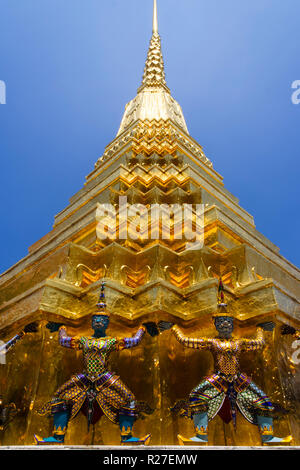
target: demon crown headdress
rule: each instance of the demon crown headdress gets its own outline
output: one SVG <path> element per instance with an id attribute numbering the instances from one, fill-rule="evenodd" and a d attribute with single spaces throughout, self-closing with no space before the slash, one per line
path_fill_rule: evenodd
<path id="1" fill-rule="evenodd" d="M 109 317 L 109 313 L 107 312 L 105 294 L 105 283 L 106 282 L 102 281 L 100 294 L 99 299 L 96 306 L 96 310 L 94 314 L 92 315 L 104 315 Z"/>

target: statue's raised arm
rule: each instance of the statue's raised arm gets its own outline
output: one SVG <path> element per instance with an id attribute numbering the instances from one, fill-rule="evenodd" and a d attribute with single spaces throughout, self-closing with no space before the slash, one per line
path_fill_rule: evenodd
<path id="1" fill-rule="evenodd" d="M 138 346 L 141 342 L 146 332 L 148 332 L 150 336 L 154 337 L 158 335 L 159 333 L 156 324 L 153 322 L 146 322 L 141 326 L 133 337 L 127 337 L 120 339 L 119 338 L 118 347 L 120 349 L 130 349 L 135 347 Z"/>
<path id="2" fill-rule="evenodd" d="M 139 328 L 135 335 L 132 337 L 128 337 L 122 338 L 118 340 L 118 347 L 120 350 L 123 349 L 130 349 L 135 347 L 139 345 L 141 342 L 146 331 L 146 329 L 143 325 L 141 328 Z"/>
<path id="3" fill-rule="evenodd" d="M 211 338 L 198 338 L 185 336 L 182 332 L 178 326 L 173 326 L 171 330 L 177 341 L 185 347 L 195 349 L 211 350 L 213 343 L 214 340 Z"/>
<path id="4" fill-rule="evenodd" d="M 33 333 L 37 332 L 38 325 L 37 322 L 32 322 L 24 327 L 21 331 L 4 344 L 0 347 L 0 354 L 5 354 L 14 347 L 16 343 L 22 339 L 25 335 L 29 333 Z"/>

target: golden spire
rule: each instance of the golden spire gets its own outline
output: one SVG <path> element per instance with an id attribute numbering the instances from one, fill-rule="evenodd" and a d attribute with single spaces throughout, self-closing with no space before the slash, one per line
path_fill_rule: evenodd
<path id="1" fill-rule="evenodd" d="M 143 75 L 142 84 L 138 90 L 137 96 L 127 104 L 118 133 L 119 135 L 135 122 L 139 120 L 170 120 L 183 129 L 188 135 L 188 131 L 180 105 L 172 98 L 170 91 L 166 84 L 163 58 L 161 50 L 161 40 L 158 31 L 157 0 L 154 0 L 153 7 L 153 27 L 152 34 Z"/>
<path id="2" fill-rule="evenodd" d="M 146 87 L 156 87 L 163 86 L 168 93 L 170 93 L 170 91 L 166 85 L 164 66 L 163 58 L 161 50 L 161 40 L 158 31 L 157 6 L 157 2 L 158 1 L 154 0 L 153 9 L 153 32 L 149 48 L 146 62 L 144 72 L 142 84 L 138 92 L 142 91 Z"/>

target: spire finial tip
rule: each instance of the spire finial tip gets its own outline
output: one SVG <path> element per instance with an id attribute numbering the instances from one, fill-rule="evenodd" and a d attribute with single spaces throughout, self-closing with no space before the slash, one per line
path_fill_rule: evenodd
<path id="1" fill-rule="evenodd" d="M 153 9 L 153 33 L 158 33 L 158 25 L 157 8 L 157 0 L 154 0 Z"/>

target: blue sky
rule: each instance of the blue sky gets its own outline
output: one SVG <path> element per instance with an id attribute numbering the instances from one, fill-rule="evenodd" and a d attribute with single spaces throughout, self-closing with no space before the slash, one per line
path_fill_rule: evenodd
<path id="1" fill-rule="evenodd" d="M 5 81 L 7 89 L 7 105 L 0 105 L 1 206 L 1 247 L 0 272 L 5 270 L 27 254 L 27 248 L 51 229 L 54 215 L 66 206 L 70 197 L 82 187 L 86 175 L 93 169 L 94 163 L 117 132 L 126 102 L 133 98 L 140 83 L 151 33 L 152 0 L 0 0 L 0 80 Z M 300 79 L 299 55 L 300 33 L 300 0 L 158 0 L 159 22 L 168 85 L 174 97 L 181 104 L 190 133 L 204 148 L 215 169 L 223 175 L 226 188 L 240 199 L 240 204 L 254 216 L 257 228 L 281 249 L 282 255 L 300 267 L 299 232 L 299 140 L 300 106 L 291 103 L 292 82 Z"/>

